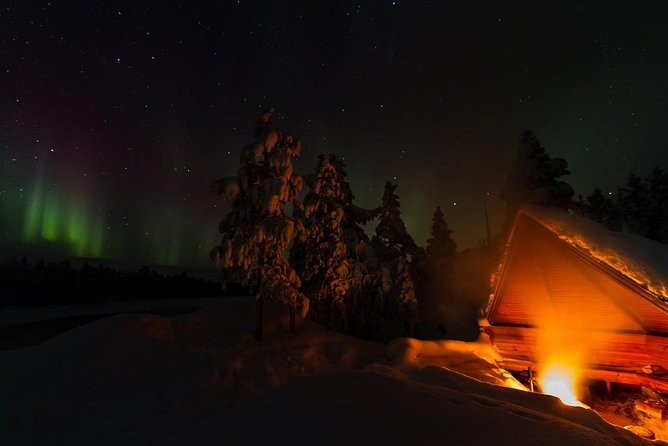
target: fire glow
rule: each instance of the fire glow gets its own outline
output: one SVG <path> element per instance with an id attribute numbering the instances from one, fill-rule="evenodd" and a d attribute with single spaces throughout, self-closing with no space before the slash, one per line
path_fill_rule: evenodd
<path id="1" fill-rule="evenodd" d="M 578 374 L 576 370 L 559 364 L 551 364 L 545 368 L 539 378 L 539 384 L 545 394 L 549 394 L 557 397 L 565 404 L 572 406 L 584 406 L 577 398 L 576 391 L 578 380 Z"/>

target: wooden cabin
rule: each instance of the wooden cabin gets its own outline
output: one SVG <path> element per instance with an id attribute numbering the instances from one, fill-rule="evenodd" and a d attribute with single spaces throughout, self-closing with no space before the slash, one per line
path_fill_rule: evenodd
<path id="1" fill-rule="evenodd" d="M 610 232 L 599 224 L 575 215 L 528 207 L 518 213 L 506 246 L 506 251 L 497 274 L 495 290 L 490 300 L 482 327 L 504 358 L 504 368 L 511 370 L 541 369 L 541 357 L 549 347 L 545 331 L 562 331 L 568 342 L 558 348 L 583 347 L 586 362 L 582 373 L 586 378 L 648 387 L 668 393 L 668 299 L 660 293 L 666 289 L 661 269 L 668 266 L 668 247 L 634 235 Z M 618 250 L 616 244 L 626 244 Z"/>

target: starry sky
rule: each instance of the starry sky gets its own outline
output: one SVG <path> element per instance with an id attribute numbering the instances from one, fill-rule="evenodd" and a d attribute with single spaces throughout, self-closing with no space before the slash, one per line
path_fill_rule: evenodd
<path id="1" fill-rule="evenodd" d="M 314 168 L 318 153 L 333 152 L 345 159 L 351 184 L 359 206 L 372 207 L 379 204 L 385 180 L 396 181 L 408 230 L 421 245 L 427 239 L 434 207 L 440 204 L 460 249 L 476 246 L 485 234 L 484 206 L 487 202 L 493 230 L 502 224 L 504 204 L 498 197 L 523 129 L 533 129 L 551 155 L 566 157 L 573 174 L 566 180 L 584 196 L 597 186 L 608 192 L 623 184 L 630 171 L 646 176 L 654 165 L 665 166 L 668 108 L 668 5 L 650 2 L 578 2 L 320 1 L 0 1 L 0 252 L 4 257 L 27 253 L 100 258 L 184 266 L 207 266 L 209 249 L 218 241 L 217 226 L 228 206 L 208 190 L 211 181 L 237 172 L 240 148 L 253 140 L 254 122 L 263 108 L 276 106 L 278 126 L 302 139 L 305 147 L 295 169 L 302 174 Z"/>

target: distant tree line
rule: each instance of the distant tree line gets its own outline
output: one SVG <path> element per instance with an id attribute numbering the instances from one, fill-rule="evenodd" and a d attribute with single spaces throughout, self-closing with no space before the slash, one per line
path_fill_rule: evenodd
<path id="1" fill-rule="evenodd" d="M 626 185 L 618 188 L 613 192 L 604 193 L 600 188 L 596 188 L 584 198 L 580 193 L 577 201 L 573 200 L 574 189 L 561 178 L 569 173 L 566 159 L 550 157 L 532 132 L 527 131 L 520 140 L 517 154 L 501 195 L 507 204 L 507 230 L 518 209 L 525 204 L 530 204 L 567 210 L 578 213 L 602 224 L 612 231 L 628 231 L 668 245 L 668 173 L 656 166 L 647 177 L 643 177 L 634 173 L 629 174 Z"/>
<path id="2" fill-rule="evenodd" d="M 638 234 L 664 244 L 668 244 L 668 175 L 662 168 L 656 167 L 645 178 L 631 172 L 625 186 L 617 188 L 616 192 L 611 192 L 604 194 L 600 188 L 596 188 L 584 199 L 580 194 L 577 207 L 580 213 L 604 225 L 611 230 L 616 231 L 624 230 Z"/>
<path id="3" fill-rule="evenodd" d="M 42 260 L 32 264 L 25 259 L 19 260 L 13 259 L 0 265 L 0 306 L 14 305 L 22 306 L 61 304 L 95 303 L 116 300 L 124 300 L 178 297 L 209 297 L 242 294 L 247 291 L 238 286 L 224 292 L 218 283 L 213 281 L 190 277 L 184 274 L 164 276 L 145 266 L 135 272 L 122 271 L 103 266 L 92 266 L 86 263 L 80 268 L 74 268 L 68 260 L 58 263 L 46 263 Z"/>
<path id="4" fill-rule="evenodd" d="M 298 311 L 328 328 L 370 340 L 385 341 L 398 336 L 425 336 L 435 324 L 439 303 L 452 298 L 456 257 L 456 246 L 440 208 L 435 211 L 431 237 L 425 250 L 417 245 L 407 230 L 401 214 L 397 185 L 387 181 L 379 207 L 366 210 L 354 204 L 354 194 L 348 181 L 344 163 L 334 154 L 321 154 L 313 172 L 302 177 L 293 171 L 292 160 L 300 155 L 300 140 L 273 126 L 273 109 L 263 114 L 258 123 L 255 141 L 242 149 L 238 174 L 214 182 L 211 188 L 231 202 L 231 208 L 219 226 L 222 242 L 212 250 L 212 260 L 221 267 L 223 284 L 234 283 L 251 288 L 256 298 L 256 337 L 262 338 L 262 311 L 264 301 L 280 301 L 289 307 L 292 322 Z M 376 221 L 375 234 L 370 239 L 361 226 Z M 297 199 L 304 185 L 308 189 L 302 200 Z"/>

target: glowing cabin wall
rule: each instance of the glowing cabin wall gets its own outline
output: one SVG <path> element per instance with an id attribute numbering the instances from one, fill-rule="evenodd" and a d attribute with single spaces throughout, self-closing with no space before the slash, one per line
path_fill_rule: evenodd
<path id="1" fill-rule="evenodd" d="M 621 274 L 566 243 L 536 220 L 524 214 L 519 214 L 515 224 L 495 293 L 488 307 L 487 321 L 489 325 L 483 327 L 504 357 L 530 364 L 541 363 L 541 355 L 580 346 L 587 363 L 582 366 L 600 370 L 627 369 L 638 370 L 649 364 L 660 365 L 668 370 L 668 310 L 657 298 Z"/>

